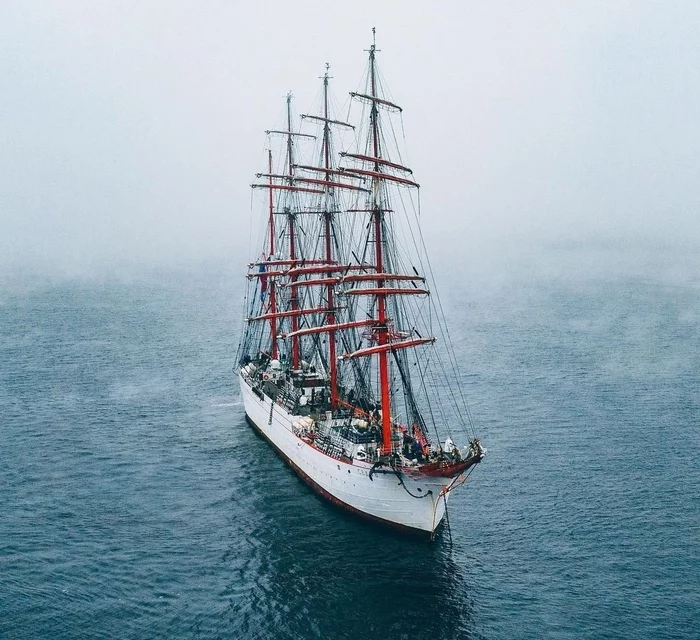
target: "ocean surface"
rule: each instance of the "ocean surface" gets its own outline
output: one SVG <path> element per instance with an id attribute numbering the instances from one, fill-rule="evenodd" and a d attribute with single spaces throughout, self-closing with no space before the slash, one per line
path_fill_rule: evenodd
<path id="1" fill-rule="evenodd" d="M 241 327 L 241 276 L 232 268 L 204 267 L 55 280 L 6 281 L 0 288 L 0 639 L 45 638 L 306 638 L 337 639 L 700 638 L 700 278 L 693 269 L 605 268 L 605 259 L 590 258 L 588 274 L 576 274 L 577 259 L 563 248 L 549 268 L 460 277 L 446 270 L 441 289 L 475 422 L 489 455 L 450 502 L 450 530 L 433 543 L 410 539 L 354 519 L 319 500 L 246 424 L 232 370 Z"/>

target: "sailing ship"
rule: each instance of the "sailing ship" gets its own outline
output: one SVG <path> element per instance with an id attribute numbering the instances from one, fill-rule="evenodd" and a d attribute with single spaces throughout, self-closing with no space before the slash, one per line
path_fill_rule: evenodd
<path id="1" fill-rule="evenodd" d="M 265 132 L 281 143 L 278 156 L 268 149 L 266 170 L 258 174 L 252 187 L 265 193 L 260 252 L 248 265 L 245 327 L 239 349 L 237 371 L 247 420 L 306 483 L 323 497 L 357 515 L 407 531 L 434 536 L 445 517 L 450 492 L 463 483 L 486 452 L 475 433 L 438 297 L 428 284 L 434 280 L 420 234 L 418 184 L 404 160 L 395 132 L 402 110 L 385 91 L 373 38 L 361 89 L 349 95 L 348 119 L 339 119 L 331 109 L 328 64 L 323 79 L 320 109 L 314 114 L 303 114 L 297 126 L 292 115 L 291 93 L 286 99 L 286 126 Z M 338 151 L 338 138 L 353 138 L 350 146 Z M 350 111 L 360 111 L 352 125 Z"/>

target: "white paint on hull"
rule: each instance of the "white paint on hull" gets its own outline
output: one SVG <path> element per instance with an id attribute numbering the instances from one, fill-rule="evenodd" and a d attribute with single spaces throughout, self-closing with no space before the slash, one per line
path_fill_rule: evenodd
<path id="1" fill-rule="evenodd" d="M 445 514 L 445 502 L 449 494 L 440 495 L 441 490 L 450 484 L 452 478 L 402 475 L 403 481 L 413 496 L 403 487 L 395 474 L 374 472 L 370 481 L 369 474 L 372 464 L 354 459 L 351 464 L 328 456 L 302 440 L 293 433 L 292 424 L 300 418 L 289 413 L 284 407 L 273 402 L 265 395 L 262 400 L 254 393 L 244 377 L 239 374 L 240 385 L 246 414 L 255 425 L 274 445 L 293 467 L 297 468 L 311 480 L 345 506 L 389 523 L 430 533 L 434 532 Z M 412 497 L 421 495 L 427 496 L 422 498 Z"/>

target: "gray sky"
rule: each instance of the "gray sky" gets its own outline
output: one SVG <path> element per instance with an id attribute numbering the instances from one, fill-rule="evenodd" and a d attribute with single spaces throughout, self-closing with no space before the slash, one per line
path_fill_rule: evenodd
<path id="1" fill-rule="evenodd" d="M 285 92 L 294 90 L 298 111 L 309 109 L 316 99 L 324 63 L 329 62 L 338 101 L 358 85 L 375 25 L 381 69 L 395 100 L 403 106 L 408 157 L 419 182 L 429 244 L 444 238 L 447 248 L 497 246 L 501 243 L 596 242 L 700 245 L 700 2 L 550 2 L 354 0 L 350 2 L 127 1 L 123 2 L 2 0 L 0 10 L 0 268 L 32 265 L 78 272 L 118 262 L 154 263 L 245 257 L 253 174 L 264 167 L 265 129 L 281 125 Z"/>

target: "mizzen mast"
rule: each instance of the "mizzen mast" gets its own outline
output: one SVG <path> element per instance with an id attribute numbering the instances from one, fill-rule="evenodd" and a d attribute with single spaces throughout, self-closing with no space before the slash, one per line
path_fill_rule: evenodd
<path id="1" fill-rule="evenodd" d="M 256 178 L 267 178 L 267 182 L 255 183 L 250 187 L 268 190 L 268 223 L 269 237 L 267 259 L 264 255 L 260 261 L 248 266 L 252 269 L 258 268 L 249 274 L 248 278 L 259 278 L 262 301 L 269 290 L 269 303 L 266 312 L 258 316 L 248 318 L 249 322 L 264 320 L 269 322 L 271 347 L 270 352 L 272 359 L 279 359 L 279 322 L 284 318 L 291 318 L 292 332 L 299 329 L 298 320 L 303 311 L 299 309 L 295 288 L 291 287 L 290 305 L 292 311 L 280 311 L 276 277 L 286 276 L 288 271 L 298 263 L 295 222 L 297 208 L 290 205 L 290 199 L 298 192 L 320 194 L 322 190 L 295 185 L 293 142 L 295 136 L 314 138 L 314 136 L 293 131 L 291 119 L 291 92 L 286 96 L 287 116 L 286 130 L 266 130 L 267 135 L 278 134 L 286 137 L 287 172 L 279 174 L 273 172 L 272 150 L 268 150 L 268 173 L 257 173 Z M 280 248 L 276 243 L 277 228 L 274 215 L 282 213 L 286 216 L 288 243 L 288 258 L 278 259 L 274 255 Z M 292 363 L 294 368 L 298 368 L 300 363 L 299 346 L 298 338 L 293 338 L 292 347 Z M 284 193 L 286 201 L 282 212 L 275 210 L 274 191 Z M 296 279 L 292 276 L 292 283 Z"/>

